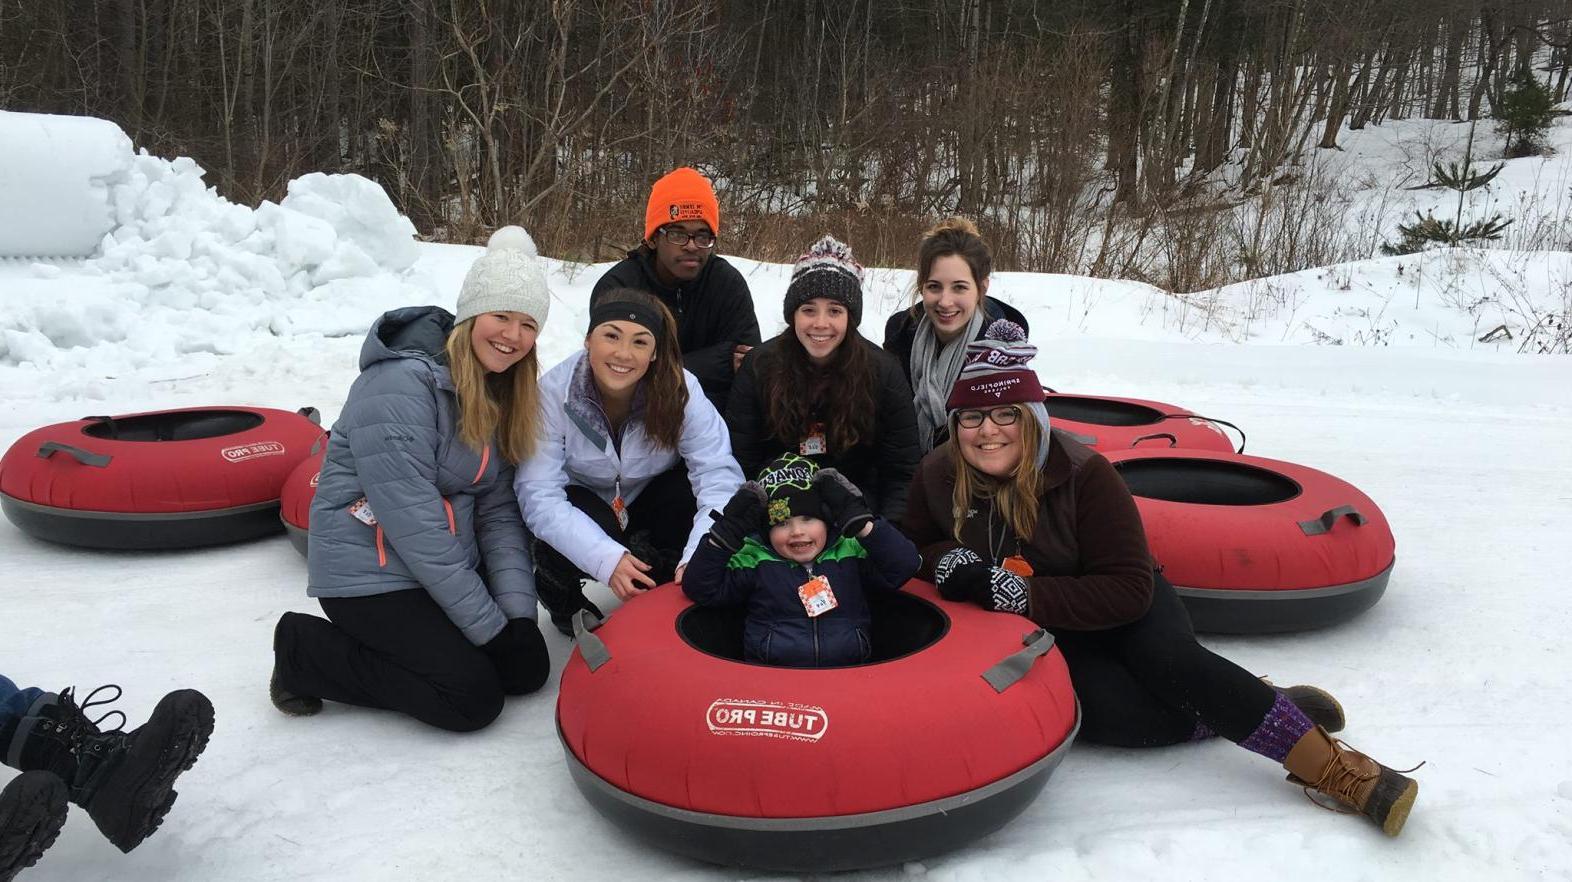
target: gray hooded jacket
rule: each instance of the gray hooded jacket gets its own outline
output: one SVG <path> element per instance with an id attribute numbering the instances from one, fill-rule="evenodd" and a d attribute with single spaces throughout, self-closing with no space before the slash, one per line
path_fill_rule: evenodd
<path id="1" fill-rule="evenodd" d="M 374 324 L 361 350 L 360 371 L 332 433 L 310 514 L 308 595 L 315 597 L 356 597 L 424 587 L 473 644 L 481 645 L 498 635 L 508 619 L 537 617 L 536 597 L 528 538 L 512 488 L 514 470 L 490 443 L 485 451 L 473 450 L 457 438 L 457 402 L 442 348 L 454 317 L 442 308 L 426 306 L 389 311 Z"/>

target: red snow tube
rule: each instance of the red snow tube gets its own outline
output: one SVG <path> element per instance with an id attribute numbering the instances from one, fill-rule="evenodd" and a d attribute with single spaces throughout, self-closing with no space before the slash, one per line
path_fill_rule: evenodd
<path id="1" fill-rule="evenodd" d="M 1185 602 L 1197 630 L 1224 633 L 1269 633 L 1317 628 L 1341 622 L 1373 606 L 1384 593 L 1395 561 L 1395 540 L 1383 513 L 1367 495 L 1334 476 L 1301 465 L 1242 454 L 1178 450 L 1135 450 L 1107 454 L 1136 499 L 1153 557 Z"/>
<path id="2" fill-rule="evenodd" d="M 317 487 L 328 441 L 328 432 L 322 432 L 316 442 L 312 444 L 309 455 L 290 472 L 283 484 L 280 497 L 280 518 L 292 545 L 303 557 L 307 555 L 311 504 Z"/>
<path id="3" fill-rule="evenodd" d="M 715 863 L 791 872 L 845 870 L 918 860 L 958 847 L 1003 825 L 1026 808 L 1061 760 L 1079 728 L 1079 709 L 1064 660 L 1048 634 L 1021 617 L 943 601 L 929 584 L 912 581 L 898 594 L 872 597 L 874 663 L 831 669 L 778 668 L 741 661 L 743 610 L 694 607 L 672 583 L 630 600 L 594 632 L 582 632 L 561 678 L 556 718 L 571 774 L 584 796 L 604 815 L 656 846 Z"/>
<path id="4" fill-rule="evenodd" d="M 1234 452 L 1234 445 L 1220 426 L 1227 426 L 1240 432 L 1239 452 L 1244 450 L 1244 434 L 1233 424 L 1201 416 L 1175 405 L 1140 399 L 1093 396 L 1047 392 L 1045 402 L 1053 427 L 1070 432 L 1079 442 L 1105 453 L 1139 447 L 1177 448 Z"/>
<path id="5" fill-rule="evenodd" d="M 170 410 L 110 417 L 97 416 L 37 429 L 21 437 L 0 460 L 0 508 L 17 527 L 38 538 L 69 545 L 111 549 L 168 549 L 205 546 L 248 539 L 278 531 L 278 498 L 285 476 L 304 457 L 319 433 L 315 408 L 296 412 L 250 407 L 217 407 Z"/>

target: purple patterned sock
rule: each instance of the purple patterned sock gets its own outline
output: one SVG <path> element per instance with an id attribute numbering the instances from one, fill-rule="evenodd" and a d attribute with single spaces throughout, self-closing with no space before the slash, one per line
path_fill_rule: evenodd
<path id="1" fill-rule="evenodd" d="M 1187 740 L 1193 742 L 1207 740 L 1216 737 L 1216 733 L 1202 721 L 1197 719 L 1195 723 L 1193 731 Z"/>
<path id="2" fill-rule="evenodd" d="M 1315 726 L 1304 713 L 1284 695 L 1279 692 L 1257 728 L 1247 737 L 1238 743 L 1241 747 L 1282 763 L 1295 744 Z"/>

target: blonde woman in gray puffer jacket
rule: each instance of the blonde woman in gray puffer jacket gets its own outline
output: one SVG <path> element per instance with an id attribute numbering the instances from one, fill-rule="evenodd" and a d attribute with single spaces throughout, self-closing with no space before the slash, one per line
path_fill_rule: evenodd
<path id="1" fill-rule="evenodd" d="M 466 276 L 454 316 L 437 307 L 411 307 L 388 312 L 375 323 L 362 349 L 359 376 L 333 429 L 310 515 L 308 595 L 318 598 L 327 619 L 287 612 L 275 628 L 271 701 L 286 714 L 302 716 L 320 712 L 323 700 L 401 711 L 433 726 L 461 732 L 483 728 L 499 715 L 505 694 L 529 693 L 542 687 L 551 664 L 539 629 L 529 538 L 512 491 L 515 466 L 533 453 L 539 415 L 535 341 L 549 309 L 549 293 L 531 241 L 521 228 L 500 229 Z"/>

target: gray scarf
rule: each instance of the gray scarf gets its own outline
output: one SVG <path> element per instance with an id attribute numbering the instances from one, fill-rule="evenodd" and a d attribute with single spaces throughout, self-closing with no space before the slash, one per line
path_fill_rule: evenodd
<path id="1" fill-rule="evenodd" d="M 963 365 L 968 344 L 977 336 L 985 319 L 985 312 L 980 303 L 963 332 L 947 344 L 940 346 L 927 313 L 923 311 L 916 328 L 910 359 L 919 435 L 919 443 L 924 454 L 933 448 L 935 433 L 947 424 L 946 401 Z"/>

